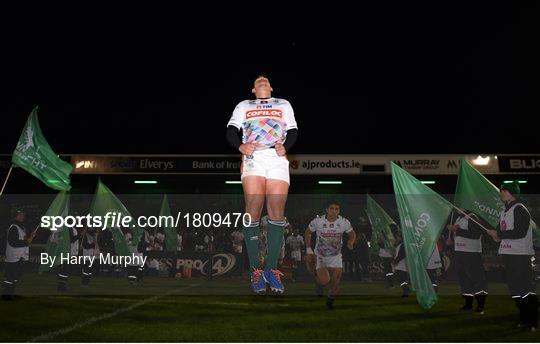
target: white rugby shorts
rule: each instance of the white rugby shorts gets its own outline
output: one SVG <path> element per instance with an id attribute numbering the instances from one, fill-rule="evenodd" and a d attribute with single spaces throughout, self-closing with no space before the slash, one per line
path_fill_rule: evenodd
<path id="1" fill-rule="evenodd" d="M 241 169 L 241 177 L 242 179 L 247 176 L 261 176 L 270 179 L 282 180 L 290 184 L 289 167 L 289 162 L 286 156 L 279 156 L 275 149 L 269 148 L 271 149 L 256 150 L 251 157 L 244 154 Z"/>
<path id="2" fill-rule="evenodd" d="M 325 257 L 317 255 L 316 258 L 316 269 L 323 268 L 341 268 L 343 267 L 342 260 L 342 256 L 343 255 L 339 254 L 338 255 Z"/>

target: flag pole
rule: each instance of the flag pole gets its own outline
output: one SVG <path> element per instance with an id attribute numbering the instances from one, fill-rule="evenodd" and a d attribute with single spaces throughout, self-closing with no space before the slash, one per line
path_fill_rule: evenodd
<path id="1" fill-rule="evenodd" d="M 464 212 L 459 208 L 452 204 L 452 208 L 453 206 L 459 213 L 464 215 L 464 216 L 470 220 L 471 220 L 487 232 L 487 231 L 491 229 L 489 229 L 485 227 L 480 223 L 470 216 Z"/>
<path id="2" fill-rule="evenodd" d="M 447 245 L 449 246 L 451 245 L 448 245 L 448 240 L 451 239 L 453 240 L 455 237 L 453 232 L 451 231 L 449 231 L 449 236 L 447 240 Z M 454 211 L 452 211 L 450 220 L 450 224 L 453 225 L 454 223 Z"/>
<path id="3" fill-rule="evenodd" d="M 0 196 L 2 195 L 8 180 L 12 171 L 13 167 L 13 165 L 11 165 L 9 170 L 2 187 L 0 191 Z"/>
<path id="4" fill-rule="evenodd" d="M 37 230 L 41 227 L 41 223 L 40 222 L 32 232 L 32 234 L 38 233 L 37 232 Z"/>

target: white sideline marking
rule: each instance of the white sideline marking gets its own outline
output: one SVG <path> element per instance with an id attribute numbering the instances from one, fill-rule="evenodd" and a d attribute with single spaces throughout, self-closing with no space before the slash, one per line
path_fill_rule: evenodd
<path id="1" fill-rule="evenodd" d="M 104 314 L 100 316 L 90 318 L 86 320 L 80 322 L 68 327 L 55 331 L 44 334 L 33 338 L 26 342 L 43 342 L 48 341 L 53 338 L 57 336 L 66 334 L 84 327 L 106 319 L 112 318 L 120 314 L 127 312 L 151 302 L 155 301 L 161 298 L 172 294 L 176 292 L 188 289 L 192 287 L 198 286 L 200 284 L 192 284 L 192 285 L 185 287 L 173 290 L 169 292 L 151 297 L 140 301 L 127 307 L 119 309 L 113 312 Z"/>

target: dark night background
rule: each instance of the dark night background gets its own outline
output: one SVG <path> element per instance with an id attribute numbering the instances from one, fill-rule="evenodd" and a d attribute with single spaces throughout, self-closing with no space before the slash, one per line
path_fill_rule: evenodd
<path id="1" fill-rule="evenodd" d="M 492 2 L 481 4 L 455 5 L 400 4 L 376 7 L 291 9 L 279 7 L 253 8 L 250 14 L 209 8 L 197 11 L 178 8 L 147 9 L 144 4 L 135 9 L 62 9 L 53 17 L 43 14 L 40 8 L 15 12 L 3 11 L 0 113 L 2 120 L 0 153 L 11 154 L 32 106 L 39 104 L 41 126 L 51 146 L 58 153 L 147 153 L 151 154 L 234 153 L 224 140 L 225 126 L 236 103 L 251 96 L 252 79 L 259 73 L 267 74 L 274 85 L 274 96 L 288 99 L 293 105 L 299 125 L 299 140 L 292 152 L 302 153 L 538 153 L 538 126 L 533 121 L 537 113 L 537 37 L 534 23 L 536 10 L 534 6 Z"/>
<path id="2" fill-rule="evenodd" d="M 237 102 L 250 98 L 253 79 L 262 72 L 270 77 L 276 95 L 292 102 L 299 127 L 299 139 L 291 153 L 316 154 L 413 154 L 436 153 L 462 154 L 540 153 L 537 119 L 538 112 L 536 4 L 501 2 L 384 4 L 311 4 L 300 8 L 268 2 L 238 9 L 227 3 L 219 9 L 206 2 L 196 11 L 179 2 L 175 7 L 124 4 L 113 6 L 76 8 L 50 3 L 17 11 L 0 10 L 0 113 L 1 119 L 0 154 L 12 153 L 30 111 L 38 104 L 41 127 L 54 152 L 62 154 L 235 154 L 225 141 L 225 126 Z M 168 193 L 242 193 L 241 185 L 224 185 L 224 179 L 238 179 L 238 175 L 172 175 L 101 175 L 102 180 L 117 193 L 155 194 Z M 391 175 L 335 176 L 293 175 L 290 194 L 378 193 L 389 194 L 393 191 Z M 20 169 L 16 169 L 5 193 L 51 193 L 50 189 Z M 73 192 L 93 194 L 98 175 L 72 175 Z M 431 187 L 439 193 L 453 193 L 457 176 L 422 176 L 438 182 Z M 524 193 L 540 193 L 540 176 L 528 175 Z M 133 185 L 134 179 L 151 178 L 158 180 L 158 185 Z M 318 179 L 342 179 L 343 185 L 320 186 Z M 513 176 L 497 175 L 489 177 L 496 185 Z"/>

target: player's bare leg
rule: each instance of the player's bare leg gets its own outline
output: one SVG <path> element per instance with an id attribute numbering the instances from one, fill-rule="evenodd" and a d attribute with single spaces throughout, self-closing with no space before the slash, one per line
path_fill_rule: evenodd
<path id="1" fill-rule="evenodd" d="M 244 191 L 245 205 L 245 210 L 251 217 L 251 223 L 243 228 L 245 242 L 250 265 L 252 291 L 258 293 L 266 291 L 266 283 L 263 277 L 263 271 L 261 270 L 259 258 L 259 239 L 260 229 L 259 222 L 261 215 L 262 208 L 264 204 L 264 197 L 266 190 L 266 181 L 265 177 L 259 176 L 245 176 L 242 181 Z"/>
<path id="2" fill-rule="evenodd" d="M 245 211 L 250 214 L 252 221 L 259 221 L 261 214 L 262 208 L 264 204 L 265 195 L 266 191 L 266 178 L 261 176 L 247 176 L 243 178 L 242 183 L 244 192 L 245 206 L 246 206 Z"/>
<path id="3" fill-rule="evenodd" d="M 287 199 L 288 193 L 289 184 L 285 181 L 274 179 L 266 179 L 266 194 L 267 210 L 269 219 L 276 220 L 284 220 L 284 212 Z"/>
<path id="4" fill-rule="evenodd" d="M 281 282 L 282 273 L 277 269 L 283 240 L 284 240 L 284 228 L 286 224 L 284 215 L 284 211 L 287 198 L 289 184 L 285 181 L 274 179 L 266 179 L 266 201 L 268 216 L 268 228 L 267 232 L 268 248 L 268 253 L 266 261 L 265 277 L 270 284 L 271 290 L 277 292 L 283 292 L 284 288 Z"/>
<path id="5" fill-rule="evenodd" d="M 340 284 L 342 273 L 343 268 L 328 268 L 330 276 L 330 294 L 334 296 L 338 296 L 340 289 Z"/>
<path id="6" fill-rule="evenodd" d="M 317 277 L 316 264 L 316 256 L 313 254 L 309 253 L 305 255 L 305 260 L 306 270 L 314 277 L 314 281 L 316 286 L 316 295 L 320 297 L 322 297 L 324 292 L 324 288 L 320 285 L 318 275 Z"/>
<path id="7" fill-rule="evenodd" d="M 330 284 L 330 281 L 331 277 L 329 272 L 327 268 L 320 268 L 316 270 L 316 277 L 317 291 L 317 295 L 322 297 L 324 293 L 324 288 Z"/>
<path id="8" fill-rule="evenodd" d="M 335 298 L 339 293 L 340 282 L 342 273 L 342 268 L 328 268 L 329 273 L 330 277 L 330 288 L 327 301 L 327 306 L 329 309 L 333 309 L 333 305 Z"/>

